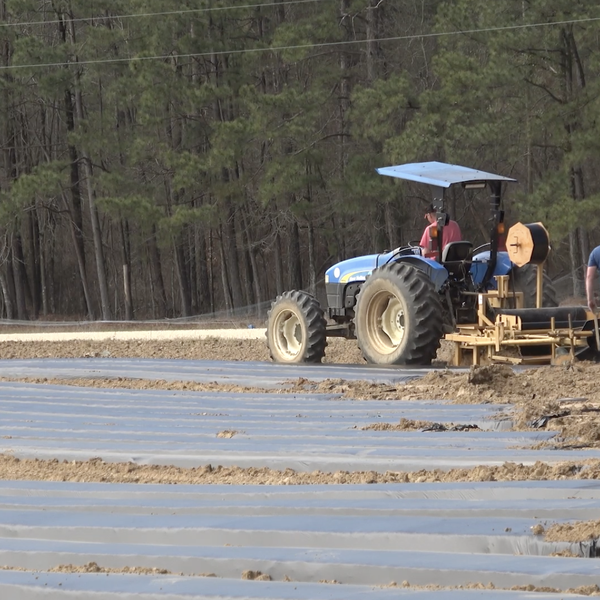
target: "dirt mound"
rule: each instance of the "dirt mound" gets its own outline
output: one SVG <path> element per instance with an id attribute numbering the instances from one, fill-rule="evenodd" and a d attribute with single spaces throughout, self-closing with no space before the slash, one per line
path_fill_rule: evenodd
<path id="1" fill-rule="evenodd" d="M 290 485 L 388 483 L 511 481 L 569 479 L 600 479 L 600 460 L 574 461 L 552 464 L 538 462 L 532 465 L 525 465 L 518 463 L 507 463 L 495 466 L 479 466 L 472 468 L 441 470 L 422 470 L 411 472 L 390 471 L 379 473 L 374 471 L 300 472 L 288 468 L 282 471 L 261 467 L 242 468 L 206 465 L 192 468 L 186 468 L 164 465 L 142 465 L 135 463 L 110 463 L 96 457 L 86 461 L 69 461 L 30 459 L 21 459 L 8 455 L 0 455 L 0 480 L 29 480 L 85 482 L 175 484 Z"/>

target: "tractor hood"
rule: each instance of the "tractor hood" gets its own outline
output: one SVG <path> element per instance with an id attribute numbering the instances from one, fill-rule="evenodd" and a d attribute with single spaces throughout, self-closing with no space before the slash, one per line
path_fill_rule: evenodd
<path id="1" fill-rule="evenodd" d="M 345 260 L 332 266 L 326 271 L 325 278 L 326 283 L 340 283 L 344 284 L 359 281 L 364 281 L 376 267 L 386 263 L 392 252 L 383 254 L 376 254 L 361 256 Z"/>
<path id="2" fill-rule="evenodd" d="M 325 273 L 325 283 L 340 284 L 344 285 L 354 282 L 362 282 L 371 274 L 374 269 L 394 260 L 398 262 L 407 262 L 426 273 L 431 279 L 438 290 L 447 278 L 448 274 L 445 268 L 435 261 L 418 255 L 410 255 L 398 256 L 396 250 L 380 254 L 372 254 L 345 260 L 330 267 Z"/>

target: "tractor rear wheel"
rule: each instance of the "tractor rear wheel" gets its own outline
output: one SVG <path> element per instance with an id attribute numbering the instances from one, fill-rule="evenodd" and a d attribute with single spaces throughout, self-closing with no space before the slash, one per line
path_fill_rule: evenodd
<path id="1" fill-rule="evenodd" d="M 510 275 L 510 282 L 511 288 L 518 292 L 522 292 L 524 299 L 524 308 L 536 308 L 537 284 L 537 267 L 532 264 L 527 264 L 521 267 L 514 267 Z M 558 306 L 557 293 L 553 283 L 548 275 L 544 272 L 543 279 L 542 307 L 554 307 Z"/>
<path id="2" fill-rule="evenodd" d="M 442 305 L 432 282 L 426 274 L 413 266 L 403 263 L 391 263 L 374 270 L 362 286 L 358 295 L 355 313 L 355 325 L 358 344 L 366 361 L 375 364 L 422 365 L 430 364 L 435 357 L 442 335 Z"/>
<path id="3" fill-rule="evenodd" d="M 285 292 L 275 299 L 268 314 L 267 329 L 267 342 L 272 360 L 279 363 L 320 363 L 325 354 L 326 340 L 326 323 L 323 310 L 315 297 L 305 292 L 292 290 Z"/>

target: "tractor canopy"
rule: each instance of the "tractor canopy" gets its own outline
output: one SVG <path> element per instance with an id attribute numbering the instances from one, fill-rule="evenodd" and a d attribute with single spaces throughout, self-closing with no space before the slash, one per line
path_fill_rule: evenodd
<path id="1" fill-rule="evenodd" d="M 484 187 L 476 185 L 496 181 L 516 182 L 516 179 L 471 168 L 434 161 L 428 162 L 412 163 L 375 169 L 379 174 L 416 182 L 422 183 L 441 188 L 447 188 L 455 184 L 463 184 L 467 187 Z"/>
<path id="2" fill-rule="evenodd" d="M 491 193 L 489 227 L 490 235 L 489 240 L 490 250 L 485 269 L 479 282 L 480 287 L 484 288 L 490 284 L 493 276 L 497 274 L 496 269 L 501 236 L 504 231 L 504 212 L 501 208 L 501 191 L 503 182 L 516 182 L 516 179 L 467 167 L 434 161 L 414 163 L 380 168 L 376 169 L 379 174 L 429 185 L 432 195 L 432 206 L 437 216 L 437 239 L 443 239 L 443 227 L 447 217 L 444 205 L 445 190 L 456 184 L 460 184 L 466 189 L 482 189 L 489 185 Z M 442 245 L 438 244 L 438 262 L 442 262 Z"/>

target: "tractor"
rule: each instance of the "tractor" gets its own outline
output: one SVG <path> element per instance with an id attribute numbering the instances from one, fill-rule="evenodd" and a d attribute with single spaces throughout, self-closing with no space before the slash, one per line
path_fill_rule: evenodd
<path id="1" fill-rule="evenodd" d="M 557 307 L 556 291 L 539 263 L 544 261 L 550 247 L 539 223 L 533 227 L 534 238 L 541 232 L 542 241 L 533 252 L 542 255 L 542 260 L 513 262 L 506 247 L 506 237 L 502 199 L 502 185 L 517 181 L 512 178 L 461 166 L 435 162 L 426 162 L 379 168 L 379 174 L 429 185 L 437 220 L 433 227 L 432 238 L 438 242 L 436 258 L 425 258 L 422 247 L 414 243 L 381 253 L 357 257 L 339 262 L 325 272 L 325 285 L 328 305 L 326 314 L 315 296 L 300 290 L 287 291 L 277 297 L 269 309 L 266 335 L 271 358 L 278 363 L 318 363 L 324 358 L 328 335 L 356 340 L 367 363 L 382 365 L 429 365 L 435 357 L 442 339 L 469 327 L 479 336 L 493 337 L 480 326 L 466 325 L 483 321 L 492 325 L 500 317 L 503 332 L 508 318 L 521 327 L 521 320 L 543 319 L 547 330 L 557 317 L 572 325 L 571 315 L 564 315 L 557 309 L 540 307 Z M 465 190 L 490 188 L 489 242 L 476 248 L 468 241 L 455 241 L 443 246 L 444 226 L 446 222 L 445 193 L 452 186 L 462 186 Z M 496 315 L 493 308 L 481 309 L 482 298 L 498 289 L 501 282 L 503 305 L 507 314 L 517 312 L 517 316 Z"/>

